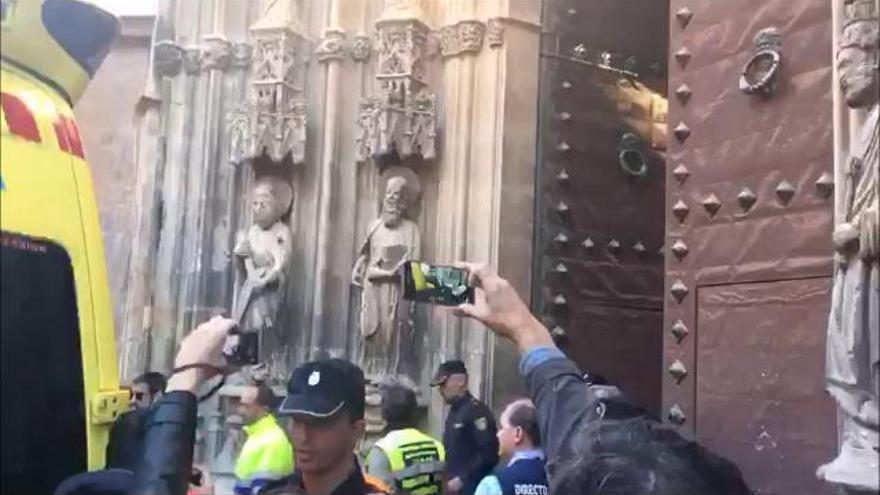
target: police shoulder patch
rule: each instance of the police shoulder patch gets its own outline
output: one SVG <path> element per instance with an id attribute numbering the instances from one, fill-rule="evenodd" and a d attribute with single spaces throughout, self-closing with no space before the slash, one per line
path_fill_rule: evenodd
<path id="1" fill-rule="evenodd" d="M 480 417 L 475 420 L 474 423 L 477 429 L 481 431 L 485 431 L 488 427 L 488 419 L 485 417 Z"/>

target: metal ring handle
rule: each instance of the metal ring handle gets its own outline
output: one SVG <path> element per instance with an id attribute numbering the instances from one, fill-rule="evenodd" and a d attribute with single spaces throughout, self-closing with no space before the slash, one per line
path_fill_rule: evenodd
<path id="1" fill-rule="evenodd" d="M 782 57 L 779 51 L 774 49 L 764 49 L 756 52 L 744 66 L 739 81 L 739 89 L 747 94 L 761 93 L 768 94 L 772 93 L 774 88 L 774 84 L 780 70 Z M 757 63 L 762 60 L 770 57 L 771 63 L 769 70 L 755 82 L 750 82 L 748 78 L 749 70 Z"/>
<path id="2" fill-rule="evenodd" d="M 638 178 L 644 177 L 647 173 L 647 165 L 645 157 L 643 153 L 636 149 L 624 149 L 619 152 L 619 164 L 623 171 L 629 175 Z M 637 168 L 632 166 L 629 157 L 633 155 L 637 156 L 638 164 Z"/>

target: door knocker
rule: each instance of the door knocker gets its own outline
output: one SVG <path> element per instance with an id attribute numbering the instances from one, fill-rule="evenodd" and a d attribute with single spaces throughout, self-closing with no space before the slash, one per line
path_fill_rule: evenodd
<path id="1" fill-rule="evenodd" d="M 755 47 L 753 55 L 743 68 L 739 82 L 739 89 L 747 94 L 761 94 L 765 96 L 771 95 L 777 88 L 779 75 L 782 65 L 782 57 L 781 48 L 782 44 L 780 32 L 774 26 L 760 31 L 754 38 Z"/>
<path id="2" fill-rule="evenodd" d="M 647 162 L 644 153 L 642 140 L 636 134 L 629 132 L 625 132 L 621 138 L 618 158 L 621 169 L 627 174 L 633 177 L 638 178 L 644 177 L 647 173 Z"/>

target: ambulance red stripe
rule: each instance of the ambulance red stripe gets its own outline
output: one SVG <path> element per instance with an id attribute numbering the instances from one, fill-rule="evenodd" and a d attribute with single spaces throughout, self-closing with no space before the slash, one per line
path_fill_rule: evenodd
<path id="1" fill-rule="evenodd" d="M 25 103 L 13 95 L 4 92 L 0 94 L 0 102 L 10 132 L 15 135 L 33 142 L 40 143 L 41 141 L 40 133 L 33 115 Z"/>

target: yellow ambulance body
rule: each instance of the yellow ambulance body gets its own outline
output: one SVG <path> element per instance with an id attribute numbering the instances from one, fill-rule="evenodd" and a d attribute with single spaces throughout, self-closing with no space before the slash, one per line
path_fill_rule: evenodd
<path id="1" fill-rule="evenodd" d="M 2 411 L 2 493 L 51 493 L 61 480 L 79 471 L 102 469 L 109 428 L 116 417 L 128 408 L 128 391 L 120 390 L 111 305 L 99 218 L 90 174 L 72 108 L 110 48 L 119 28 L 117 18 L 86 2 L 73 0 L 2 0 L 0 103 L 0 230 L 2 234 L 2 314 L 2 361 L 0 404 Z"/>

